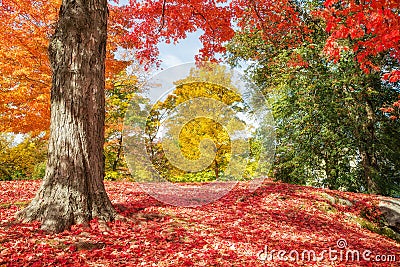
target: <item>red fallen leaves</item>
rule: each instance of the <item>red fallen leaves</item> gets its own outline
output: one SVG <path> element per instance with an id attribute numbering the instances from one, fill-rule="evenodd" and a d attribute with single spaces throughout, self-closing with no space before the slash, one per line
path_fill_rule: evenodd
<path id="1" fill-rule="evenodd" d="M 0 266 L 189 266 L 311 266 L 397 266 L 395 262 L 378 263 L 366 261 L 335 261 L 331 262 L 327 259 L 318 263 L 311 261 L 287 262 L 276 260 L 263 262 L 258 257 L 263 249 L 291 251 L 315 250 L 317 253 L 330 248 L 338 250 L 336 242 L 341 238 L 346 240 L 348 249 L 363 251 L 370 250 L 375 255 L 395 255 L 400 261 L 399 244 L 392 240 L 361 228 L 353 218 L 363 213 L 373 220 L 380 214 L 373 209 L 378 197 L 373 196 L 291 185 L 267 181 L 253 193 L 247 193 L 244 184 L 239 184 L 233 191 L 218 201 L 208 205 L 196 208 L 175 207 L 163 204 L 142 192 L 137 184 L 126 182 L 106 182 L 106 188 L 117 210 L 126 217 L 128 221 L 118 221 L 107 223 L 107 227 L 102 226 L 96 219 L 92 221 L 89 228 L 74 226 L 68 231 L 58 234 L 47 234 L 40 230 L 38 223 L 23 224 L 12 222 L 13 216 L 34 194 L 39 185 L 39 181 L 0 182 Z M 350 200 L 354 206 L 330 204 L 323 193 Z"/>

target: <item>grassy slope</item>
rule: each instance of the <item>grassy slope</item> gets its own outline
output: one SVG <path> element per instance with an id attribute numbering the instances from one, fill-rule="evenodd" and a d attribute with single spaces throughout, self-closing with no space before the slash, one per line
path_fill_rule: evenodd
<path id="1" fill-rule="evenodd" d="M 255 192 L 248 194 L 242 183 L 219 201 L 197 208 L 173 207 L 162 203 L 142 192 L 136 184 L 125 182 L 106 182 L 106 187 L 115 206 L 128 220 L 115 222 L 104 225 L 93 220 L 90 228 L 75 226 L 70 230 L 57 235 L 40 232 L 38 223 L 20 224 L 12 222 L 13 215 L 31 199 L 39 185 L 39 181 L 22 181 L 0 182 L 0 266 L 58 266 L 62 265 L 81 266 L 311 266 L 398 266 L 400 259 L 400 244 L 392 240 L 361 227 L 359 217 L 366 214 L 374 220 L 376 213 L 372 207 L 378 197 L 361 194 L 349 193 L 278 183 L 266 180 Z M 309 261 L 307 254 L 304 261 L 301 254 L 305 250 L 314 250 L 320 257 L 323 250 L 337 250 L 331 255 L 337 257 L 335 261 L 330 261 L 327 253 L 322 261 Z M 370 261 L 346 261 L 346 252 L 350 250 L 356 250 L 362 253 L 367 250 L 371 250 Z M 271 250 L 298 251 L 300 262 L 277 260 L 277 253 Z M 329 201 L 325 193 L 349 200 L 354 203 L 351 207 L 339 203 L 333 204 Z M 397 262 L 378 263 L 373 260 L 376 255 L 396 255 Z M 337 242 L 343 238 L 347 243 L 346 248 L 339 248 Z M 267 248 L 268 254 L 260 252 Z"/>

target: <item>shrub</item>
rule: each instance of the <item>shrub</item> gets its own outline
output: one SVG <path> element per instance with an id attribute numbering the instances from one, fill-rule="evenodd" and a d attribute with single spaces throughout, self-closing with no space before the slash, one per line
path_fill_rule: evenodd
<path id="1" fill-rule="evenodd" d="M 31 179 L 37 180 L 38 179 L 43 179 L 45 175 L 46 166 L 46 162 L 44 161 L 35 165 L 34 169 L 31 176 Z"/>
<path id="2" fill-rule="evenodd" d="M 9 134 L 0 134 L 0 180 L 11 180 L 30 179 L 35 170 L 35 167 L 40 163 L 44 161 L 46 157 L 46 143 L 43 139 L 37 138 L 27 137 L 21 141 L 14 136 Z"/>

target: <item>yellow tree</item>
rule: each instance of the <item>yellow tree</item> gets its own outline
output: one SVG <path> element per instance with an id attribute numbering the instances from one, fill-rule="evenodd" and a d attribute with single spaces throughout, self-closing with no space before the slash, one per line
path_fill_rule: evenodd
<path id="1" fill-rule="evenodd" d="M 205 139 L 209 139 L 213 141 L 215 147 L 214 148 L 215 155 L 212 164 L 208 167 L 214 171 L 215 179 L 219 179 L 220 172 L 226 165 L 229 161 L 230 155 L 230 139 L 228 133 L 224 130 L 222 126 L 211 119 L 202 117 L 197 119 L 192 120 L 183 127 L 179 136 L 179 139 L 183 155 L 189 159 L 199 159 L 201 155 L 200 147 L 201 145 L 201 140 Z"/>
<path id="2" fill-rule="evenodd" d="M 194 172 L 203 169 L 202 167 L 206 166 L 205 171 L 213 171 L 215 180 L 219 178 L 221 173 L 229 162 L 231 155 L 231 142 L 228 127 L 240 126 L 240 122 L 235 118 L 222 113 L 217 114 L 216 110 L 221 111 L 227 107 L 234 109 L 241 109 L 240 104 L 242 100 L 236 89 L 232 86 L 231 73 L 226 71 L 225 66 L 210 65 L 206 64 L 204 67 L 192 69 L 188 77 L 179 81 L 175 82 L 176 88 L 164 101 L 156 103 L 151 113 L 152 115 L 148 122 L 148 126 L 157 126 L 152 132 L 154 137 L 160 129 L 160 125 L 165 128 L 162 130 L 166 132 L 168 136 L 179 136 L 179 146 L 180 152 L 173 152 L 168 160 L 174 166 L 182 165 L 177 154 L 182 153 L 183 156 L 182 160 L 188 162 L 194 160 L 194 166 L 186 166 L 189 171 Z M 161 156 L 151 158 L 154 160 L 162 158 L 157 164 L 162 166 L 166 161 L 164 153 L 168 150 L 164 142 L 161 144 L 153 139 L 151 143 L 153 150 L 158 151 L 162 148 L 164 150 Z M 203 141 L 208 139 L 212 141 L 211 150 L 205 148 L 211 143 Z M 204 156 L 204 161 L 201 162 L 197 161 Z M 179 171 L 175 170 L 173 174 L 179 174 Z M 210 155 L 201 155 L 209 152 Z M 214 119 L 219 116 L 218 120 Z M 172 168 L 168 167 L 164 165 L 165 168 Z"/>

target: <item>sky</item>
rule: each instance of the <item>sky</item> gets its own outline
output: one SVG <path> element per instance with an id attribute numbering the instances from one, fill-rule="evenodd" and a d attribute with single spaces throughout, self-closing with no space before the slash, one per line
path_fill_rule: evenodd
<path id="1" fill-rule="evenodd" d="M 201 30 L 193 33 L 188 33 L 186 38 L 183 40 L 179 40 L 179 43 L 175 44 L 168 44 L 162 43 L 158 44 L 159 52 L 160 52 L 159 57 L 162 61 L 161 68 L 164 69 L 177 65 L 184 63 L 193 62 L 196 54 L 197 56 L 199 49 L 203 46 L 199 40 L 199 36 L 201 35 Z M 126 5 L 130 2 L 127 0 L 119 0 L 119 5 Z M 109 3 L 115 1 L 109 0 Z"/>
<path id="2" fill-rule="evenodd" d="M 162 43 L 158 44 L 159 52 L 159 57 L 162 61 L 161 70 L 164 70 L 170 67 L 185 63 L 193 62 L 195 61 L 195 57 L 199 52 L 202 47 L 202 45 L 199 38 L 203 31 L 199 30 L 193 33 L 188 33 L 186 38 L 178 41 L 180 42 L 176 44 L 168 44 Z M 235 66 L 235 70 L 243 73 L 250 65 L 251 61 L 238 60 L 239 65 Z M 216 55 L 217 59 L 218 58 L 222 57 L 221 53 Z M 160 71 L 159 69 L 154 72 Z"/>
<path id="3" fill-rule="evenodd" d="M 199 53 L 199 49 L 203 46 L 202 45 L 198 38 L 202 33 L 198 31 L 199 32 L 191 33 L 187 34 L 187 39 L 180 40 L 178 44 L 174 44 L 170 43 L 170 44 L 161 43 L 158 45 L 160 54 L 159 53 L 159 57 L 162 61 L 161 68 L 164 69 L 177 65 L 194 61 L 194 57 Z"/>

